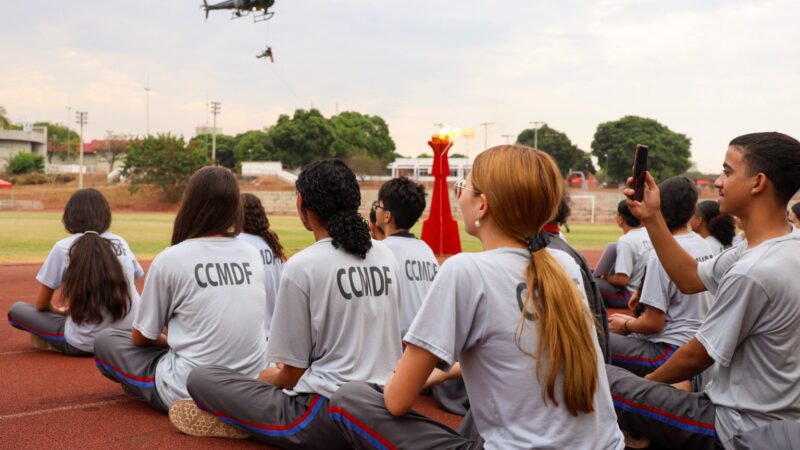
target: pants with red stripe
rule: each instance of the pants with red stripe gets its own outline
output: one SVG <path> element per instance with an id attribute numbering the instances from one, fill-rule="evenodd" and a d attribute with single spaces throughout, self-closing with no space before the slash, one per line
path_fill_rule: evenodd
<path id="1" fill-rule="evenodd" d="M 632 294 L 626 287 L 617 287 L 605 280 L 597 279 L 597 284 L 600 290 L 604 303 L 607 308 L 620 308 L 627 309 L 628 305 L 627 304 Z"/>
<path id="2" fill-rule="evenodd" d="M 351 448 L 328 415 L 328 398 L 318 394 L 300 394 L 293 396 L 287 395 L 282 389 L 268 383 L 253 379 L 221 366 L 200 366 L 192 370 L 187 380 L 187 388 L 192 398 L 200 408 L 213 414 L 222 421 L 246 432 L 256 439 L 269 445 L 285 449 L 347 449 Z"/>
<path id="3" fill-rule="evenodd" d="M 647 437 L 654 444 L 668 448 L 693 449 L 722 449 L 715 430 L 715 407 L 709 398 L 703 393 L 690 393 L 674 388 L 670 385 L 646 380 L 624 369 L 610 365 L 606 365 L 609 384 L 620 428 L 634 435 Z"/>
<path id="4" fill-rule="evenodd" d="M 331 400 L 330 414 L 336 424 L 349 441 L 352 449 L 417 449 L 421 448 L 474 450 L 483 448 L 483 441 L 476 438 L 477 434 L 473 429 L 465 429 L 464 422 L 458 432 L 413 410 L 400 417 L 393 416 L 385 407 L 383 393 L 380 387 L 362 382 L 351 382 L 343 385 L 334 395 Z M 465 423 L 473 422 L 465 418 Z"/>
<path id="5" fill-rule="evenodd" d="M 92 353 L 81 350 L 69 344 L 65 339 L 64 332 L 66 317 L 62 315 L 47 311 L 40 311 L 36 309 L 34 305 L 24 302 L 17 302 L 8 310 L 8 320 L 10 325 L 21 330 L 26 331 L 43 339 L 61 353 L 70 356 L 92 356 Z"/>
<path id="6" fill-rule="evenodd" d="M 624 336 L 612 333 L 610 333 L 609 338 L 611 357 L 611 363 L 615 366 L 624 368 L 640 376 L 644 376 L 654 371 L 668 360 L 678 347 L 669 344 L 652 342 L 635 336 Z"/>
<path id="7" fill-rule="evenodd" d="M 157 365 L 160 359 L 167 354 L 167 350 L 161 347 L 151 346 L 137 346 L 133 344 L 130 330 L 114 329 L 110 328 L 102 331 L 95 337 L 95 362 L 101 373 L 113 381 L 123 384 L 126 392 L 130 395 L 143 400 L 156 410 L 167 413 L 168 407 L 160 398 L 156 389 L 155 376 Z"/>

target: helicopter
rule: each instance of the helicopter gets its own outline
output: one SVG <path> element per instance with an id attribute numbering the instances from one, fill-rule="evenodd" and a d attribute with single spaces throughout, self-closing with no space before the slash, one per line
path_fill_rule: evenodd
<path id="1" fill-rule="evenodd" d="M 268 20 L 272 18 L 274 13 L 268 9 L 274 5 L 275 0 L 228 0 L 209 5 L 207 0 L 203 0 L 202 6 L 205 10 L 206 20 L 211 10 L 233 10 L 231 19 L 240 18 L 252 14 L 254 22 L 259 22 Z"/>

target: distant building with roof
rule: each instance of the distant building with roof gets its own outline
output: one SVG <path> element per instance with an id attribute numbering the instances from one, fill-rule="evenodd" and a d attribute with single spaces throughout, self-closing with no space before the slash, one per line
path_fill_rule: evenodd
<path id="1" fill-rule="evenodd" d="M 41 155 L 46 158 L 47 146 L 47 129 L 44 127 L 33 127 L 27 126 L 22 130 L 0 130 L 0 171 L 5 171 L 9 160 L 17 153 L 36 153 Z"/>

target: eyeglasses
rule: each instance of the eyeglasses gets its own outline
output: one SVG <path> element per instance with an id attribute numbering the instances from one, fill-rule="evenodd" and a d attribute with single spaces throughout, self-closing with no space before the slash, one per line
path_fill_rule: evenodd
<path id="1" fill-rule="evenodd" d="M 386 209 L 382 206 L 381 206 L 380 202 L 376 200 L 376 201 L 373 202 L 371 206 L 371 211 L 377 211 L 377 209 Z"/>
<path id="2" fill-rule="evenodd" d="M 457 181 L 454 186 L 454 191 L 456 198 L 460 199 L 460 198 L 464 189 L 472 192 L 476 194 L 480 194 L 479 190 L 466 187 L 467 180 L 462 178 Z"/>

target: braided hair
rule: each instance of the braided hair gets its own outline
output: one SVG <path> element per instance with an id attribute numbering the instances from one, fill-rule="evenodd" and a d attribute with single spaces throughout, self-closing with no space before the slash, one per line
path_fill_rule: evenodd
<path id="1" fill-rule="evenodd" d="M 247 233 L 259 236 L 267 243 L 275 256 L 285 263 L 287 257 L 276 233 L 271 230 L 269 220 L 260 200 L 256 195 L 244 192 L 241 196 L 244 214 L 243 231 Z"/>
<path id="2" fill-rule="evenodd" d="M 326 159 L 313 162 L 303 169 L 296 182 L 296 189 L 302 198 L 302 208 L 316 214 L 331 237 L 334 248 L 341 247 L 348 253 L 365 258 L 372 245 L 368 223 L 358 212 L 361 202 L 361 195 L 359 186 L 354 173 L 345 163 L 337 159 Z"/>

